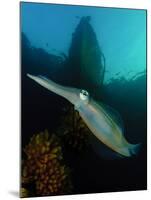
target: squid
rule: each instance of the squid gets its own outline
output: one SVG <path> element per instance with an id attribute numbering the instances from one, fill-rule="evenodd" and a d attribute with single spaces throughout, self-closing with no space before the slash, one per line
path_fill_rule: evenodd
<path id="1" fill-rule="evenodd" d="M 69 87 L 63 86 L 43 76 L 36 76 L 29 74 L 26 75 L 31 79 L 35 81 L 42 86 L 52 92 L 66 99 L 72 104 L 73 104 L 75 108 L 79 113 L 83 120 L 91 131 L 98 139 L 98 140 L 104 144 L 109 148 L 120 155 L 126 157 L 130 157 L 134 155 L 136 155 L 140 148 L 141 143 L 135 144 L 130 144 L 126 139 L 124 136 L 124 133 L 121 121 L 118 113 L 116 112 L 110 107 L 104 104 L 99 102 L 99 103 L 94 100 L 86 90 Z"/>

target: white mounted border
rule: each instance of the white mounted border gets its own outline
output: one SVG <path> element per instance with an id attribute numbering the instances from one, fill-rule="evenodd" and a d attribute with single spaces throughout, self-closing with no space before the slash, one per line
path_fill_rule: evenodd
<path id="1" fill-rule="evenodd" d="M 16 199 L 19 189 L 19 147 L 20 131 L 20 88 L 19 75 L 20 71 L 19 60 L 20 55 L 19 52 L 19 0 L 5 0 L 0 2 L 0 199 L 5 200 L 10 199 Z M 35 199 L 49 199 L 72 200 L 76 200 L 80 199 L 85 200 L 125 200 L 129 199 L 146 200 L 150 199 L 151 193 L 151 172 L 151 124 L 151 1 L 149 0 L 34 0 L 30 1 L 25 2 L 58 3 L 62 4 L 83 5 L 87 5 L 105 7 L 133 8 L 144 9 L 148 9 L 148 39 L 148 57 L 147 61 L 148 81 L 148 191 L 120 192 L 109 193 L 91 194 L 77 195 L 67 196 L 45 197 L 40 197 Z"/>

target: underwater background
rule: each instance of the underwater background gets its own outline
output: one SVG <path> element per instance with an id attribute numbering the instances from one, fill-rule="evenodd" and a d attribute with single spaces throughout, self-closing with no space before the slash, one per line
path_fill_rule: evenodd
<path id="1" fill-rule="evenodd" d="M 92 193 L 118 191 L 137 190 L 147 189 L 147 118 L 146 79 L 147 74 L 146 63 L 146 10 L 107 8 L 84 6 L 61 5 L 53 4 L 29 3 L 21 2 L 21 12 L 20 16 L 21 34 L 21 95 L 22 103 L 21 108 L 22 112 L 21 116 L 21 149 L 22 153 L 21 182 L 21 197 L 70 194 Z M 34 75 L 44 75 L 60 84 L 88 90 L 91 96 L 96 100 L 104 103 L 115 109 L 119 114 L 123 121 L 124 135 L 130 143 L 142 143 L 141 149 L 137 156 L 128 158 L 119 158 L 111 153 L 102 143 L 101 145 L 88 129 L 78 114 L 70 104 L 65 99 L 50 92 L 35 83 L 26 76 L 27 72 Z"/>

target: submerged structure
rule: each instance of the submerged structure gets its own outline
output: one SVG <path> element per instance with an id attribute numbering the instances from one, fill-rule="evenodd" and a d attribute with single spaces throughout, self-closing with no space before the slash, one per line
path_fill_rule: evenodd
<path id="1" fill-rule="evenodd" d="M 86 16 L 88 17 L 82 17 L 73 34 L 72 35 L 72 39 L 71 44 L 69 49 L 68 62 L 69 67 L 70 71 L 70 75 L 72 78 L 72 83 L 76 86 L 87 89 L 89 91 L 93 92 L 94 88 L 97 88 L 101 86 L 103 82 L 104 78 L 105 66 L 105 59 L 100 47 L 99 43 L 98 43 L 96 35 L 90 22 L 91 20 L 90 16 Z"/>

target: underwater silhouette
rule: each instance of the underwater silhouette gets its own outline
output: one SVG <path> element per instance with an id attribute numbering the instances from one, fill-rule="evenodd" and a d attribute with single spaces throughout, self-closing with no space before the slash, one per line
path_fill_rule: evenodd
<path id="1" fill-rule="evenodd" d="M 104 78 L 105 64 L 105 59 L 102 51 L 101 50 L 99 43 L 98 43 L 96 35 L 90 23 L 91 22 L 91 18 L 92 17 L 88 16 L 86 17 L 82 17 L 73 34 L 71 44 L 69 50 L 69 56 L 68 60 L 71 71 L 69 72 L 75 74 L 74 79 L 71 81 L 78 84 L 77 87 L 86 89 L 87 90 L 94 94 L 94 89 L 102 86 Z M 76 82 L 79 81 L 79 83 Z"/>

